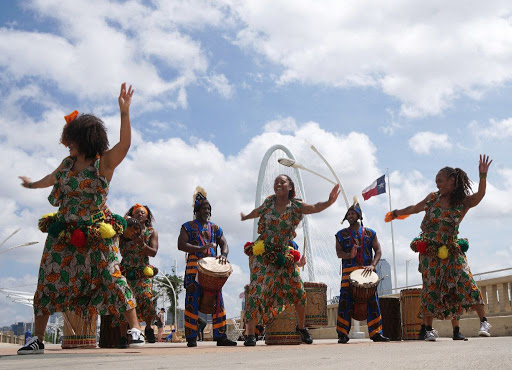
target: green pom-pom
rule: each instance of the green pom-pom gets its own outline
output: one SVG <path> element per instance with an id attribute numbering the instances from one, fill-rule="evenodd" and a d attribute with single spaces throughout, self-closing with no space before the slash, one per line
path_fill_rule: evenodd
<path id="1" fill-rule="evenodd" d="M 65 224 L 59 221 L 56 221 L 50 225 L 48 229 L 48 233 L 51 237 L 56 238 L 59 236 L 60 232 L 64 230 L 65 228 Z"/>
<path id="2" fill-rule="evenodd" d="M 135 280 L 136 276 L 135 271 L 133 270 L 129 270 L 126 276 L 126 278 L 129 280 Z"/>
<path id="3" fill-rule="evenodd" d="M 122 225 L 123 231 L 125 230 L 127 226 L 127 222 L 126 221 L 123 217 L 118 214 L 113 214 L 113 216 L 114 220 Z"/>
<path id="4" fill-rule="evenodd" d="M 467 239 L 458 239 L 457 242 L 462 252 L 465 253 L 467 252 L 469 248 L 469 244 Z"/>
<path id="5" fill-rule="evenodd" d="M 277 256 L 276 265 L 279 267 L 281 267 L 285 265 L 286 260 L 284 255 L 282 254 L 278 254 Z"/>

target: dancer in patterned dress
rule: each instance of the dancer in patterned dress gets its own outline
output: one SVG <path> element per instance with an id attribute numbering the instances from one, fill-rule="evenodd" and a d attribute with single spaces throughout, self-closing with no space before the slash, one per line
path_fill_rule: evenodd
<path id="1" fill-rule="evenodd" d="M 432 328 L 433 318 L 443 319 L 452 318 L 453 340 L 462 340 L 466 338 L 459 332 L 459 316 L 469 309 L 474 309 L 477 313 L 481 322 L 478 334 L 482 336 L 490 336 L 490 326 L 485 316 L 483 297 L 472 276 L 465 253 L 468 245 L 466 240 L 457 239 L 459 225 L 469 209 L 478 205 L 485 195 L 486 187 L 486 179 L 489 167 L 492 162 L 487 155 L 481 155 L 479 163 L 480 180 L 477 193 L 471 194 L 471 182 L 465 172 L 458 168 L 445 167 L 439 171 L 436 177 L 438 192 L 431 193 L 424 200 L 419 203 L 391 213 L 393 219 L 405 215 L 413 214 L 425 211 L 425 215 L 421 225 L 421 235 L 411 243 L 411 247 L 415 252 L 419 252 L 419 271 L 422 275 L 423 285 L 420 316 L 424 318 L 426 329 L 425 341 L 435 341 L 436 337 Z"/>
<path id="2" fill-rule="evenodd" d="M 118 251 L 118 235 L 122 233 L 126 224 L 122 217 L 111 213 L 106 204 L 109 185 L 115 169 L 122 161 L 130 148 L 131 134 L 129 111 L 133 90 L 123 82 L 119 98 L 121 121 L 120 141 L 112 149 L 108 150 L 108 140 L 104 124 L 99 118 L 88 114 L 79 115 L 76 111 L 67 116 L 61 139 L 62 144 L 69 148 L 70 156 L 64 159 L 57 169 L 40 180 L 33 182 L 27 177 L 21 177 L 23 187 L 32 189 L 53 187 L 49 200 L 52 205 L 60 208 L 56 213 L 43 216 L 39 223 L 40 230 L 48 233 L 40 265 L 37 289 L 34 296 L 35 331 L 33 340 L 19 350 L 17 354 L 33 354 L 44 353 L 43 337 L 49 316 L 55 312 L 71 311 L 80 316 L 89 317 L 96 315 L 124 315 L 132 328 L 128 331 L 134 345 L 143 345 L 144 341 L 137 319 L 133 294 L 120 270 L 116 255 Z"/>
<path id="3" fill-rule="evenodd" d="M 206 192 L 202 187 L 197 187 L 193 197 L 194 201 L 194 220 L 187 222 L 182 225 L 178 239 L 178 249 L 187 253 L 187 265 L 185 273 L 184 286 L 186 290 L 185 303 L 185 334 L 188 347 L 197 347 L 197 341 L 199 303 L 204 293 L 202 288 L 196 280 L 198 269 L 198 261 L 205 257 L 216 257 L 221 264 L 226 264 L 229 251 L 228 245 L 222 229 L 217 225 L 209 221 L 211 214 L 211 206 L 207 198 Z M 236 346 L 237 343 L 227 338 L 226 329 L 226 316 L 222 294 L 219 291 L 216 313 L 212 314 L 213 339 L 217 342 L 217 346 Z M 219 256 L 217 250 L 220 245 L 221 254 Z"/>
<path id="4" fill-rule="evenodd" d="M 122 274 L 126 277 L 135 297 L 137 304 L 138 321 L 145 321 L 145 336 L 148 343 L 155 343 L 155 335 L 151 325 L 155 316 L 155 311 L 152 292 L 153 284 L 153 276 L 157 274 L 154 267 L 149 264 L 149 257 L 155 257 L 158 250 L 158 233 L 153 227 L 153 223 L 154 219 L 150 207 L 136 204 L 126 212 L 125 217 L 129 217 L 137 219 L 141 228 L 140 232 L 129 239 L 122 236 L 120 239 L 120 250 L 122 258 L 120 266 Z M 124 332 L 124 325 L 121 325 L 121 332 Z"/>
<path id="5" fill-rule="evenodd" d="M 240 217 L 242 221 L 259 217 L 258 229 L 259 237 L 255 243 L 247 243 L 245 247 L 245 253 L 249 255 L 249 262 L 251 274 L 250 279 L 248 301 L 246 305 L 245 316 L 248 334 L 243 345 L 250 346 L 256 345 L 255 328 L 257 324 L 265 324 L 280 313 L 286 305 L 294 304 L 297 314 L 298 325 L 297 330 L 300 334 L 303 342 L 309 344 L 313 342 L 311 336 L 305 327 L 305 313 L 306 295 L 300 275 L 292 254 L 288 252 L 289 241 L 294 239 L 296 235 L 295 230 L 305 214 L 311 214 L 323 211 L 335 202 L 339 194 L 339 185 L 333 188 L 326 202 L 320 202 L 313 205 L 307 204 L 295 198 L 295 186 L 291 178 L 286 175 L 279 175 L 274 182 L 274 195 L 268 197 L 263 204 L 246 215 L 242 213 Z"/>

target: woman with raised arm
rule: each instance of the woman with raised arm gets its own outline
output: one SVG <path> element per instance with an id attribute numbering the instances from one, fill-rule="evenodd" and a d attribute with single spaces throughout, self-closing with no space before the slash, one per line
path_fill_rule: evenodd
<path id="1" fill-rule="evenodd" d="M 420 314 L 423 318 L 426 326 L 425 341 L 436 341 L 436 336 L 432 329 L 433 318 L 443 319 L 452 318 L 453 340 L 464 340 L 465 338 L 459 331 L 459 317 L 465 311 L 472 309 L 476 310 L 481 322 L 478 334 L 482 336 L 490 336 L 490 326 L 485 316 L 483 297 L 472 276 L 465 253 L 468 247 L 467 239 L 457 239 L 459 225 L 469 209 L 478 205 L 485 195 L 487 172 L 492 161 L 485 154 L 480 156 L 479 167 L 480 180 L 477 193 L 471 194 L 471 182 L 466 173 L 458 168 L 445 167 L 439 171 L 436 177 L 437 192 L 430 193 L 426 198 L 417 204 L 391 212 L 391 219 L 425 211 L 425 215 L 421 225 L 420 237 L 412 241 L 411 247 L 415 252 L 419 252 L 419 271 L 422 275 L 423 284 Z"/>
<path id="2" fill-rule="evenodd" d="M 59 207 L 57 212 L 43 216 L 39 221 L 39 230 L 48 233 L 39 269 L 37 290 L 34 296 L 35 334 L 27 345 L 18 350 L 18 354 L 44 354 L 44 334 L 49 316 L 55 312 L 73 311 L 77 316 L 92 317 L 98 314 L 124 315 L 130 325 L 131 344 L 140 346 L 144 344 L 135 309 L 136 303 L 126 280 L 121 274 L 117 258 L 119 234 L 123 233 L 126 223 L 122 216 L 113 214 L 106 205 L 109 186 L 115 170 L 125 157 L 131 145 L 131 131 L 129 109 L 134 90 L 123 82 L 118 100 L 121 118 L 120 141 L 110 150 L 104 122 L 90 114 L 78 114 L 77 110 L 67 116 L 60 140 L 69 150 L 69 156 L 65 158 L 55 171 L 35 182 L 21 175 L 22 186 L 31 189 L 53 187 L 48 199 L 53 206 Z"/>
<path id="3" fill-rule="evenodd" d="M 274 190 L 275 194 L 268 197 L 263 204 L 246 215 L 241 213 L 241 221 L 259 217 L 258 229 L 259 237 L 254 243 L 247 243 L 243 251 L 248 255 L 251 274 L 250 278 L 248 302 L 246 302 L 245 317 L 247 324 L 247 335 L 244 346 L 256 346 L 255 330 L 256 324 L 264 324 L 280 313 L 285 305 L 294 304 L 297 314 L 297 329 L 304 343 L 311 344 L 313 339 L 305 327 L 305 313 L 306 295 L 299 271 L 294 259 L 294 254 L 290 253 L 289 242 L 294 239 L 296 235 L 295 230 L 305 214 L 311 214 L 323 211 L 335 202 L 339 194 L 339 185 L 334 186 L 327 201 L 317 203 L 313 205 L 307 204 L 296 198 L 295 186 L 291 178 L 286 175 L 279 175 L 274 182 Z"/>

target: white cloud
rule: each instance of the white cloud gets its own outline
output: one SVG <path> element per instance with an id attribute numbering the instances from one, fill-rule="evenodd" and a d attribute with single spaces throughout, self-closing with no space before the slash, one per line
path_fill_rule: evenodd
<path id="1" fill-rule="evenodd" d="M 512 25 L 508 18 L 511 11 L 510 3 L 502 0 L 484 2 L 451 1 L 449 7 L 442 1 L 400 1 L 380 3 L 377 7 L 373 1 L 281 1 L 278 7 L 270 0 L 236 1 L 234 9 L 244 25 L 237 35 L 236 43 L 244 48 L 256 51 L 284 69 L 278 81 L 283 84 L 298 82 L 341 87 L 374 87 L 399 100 L 401 104 L 401 114 L 410 117 L 438 114 L 450 107 L 455 99 L 463 95 L 477 100 L 490 88 L 502 85 L 512 78 Z"/>
<path id="2" fill-rule="evenodd" d="M 512 136 L 512 118 L 509 118 L 497 121 L 493 119 L 489 119 L 489 124 L 485 126 L 480 125 L 476 122 L 470 123 L 469 127 L 472 131 L 474 136 L 479 139 L 506 139 Z"/>
<path id="3" fill-rule="evenodd" d="M 430 132 L 419 132 L 409 139 L 409 145 L 411 149 L 415 152 L 419 154 L 430 154 L 431 150 L 436 149 L 441 149 L 443 150 L 452 148 L 452 145 L 449 139 L 447 134 L 441 134 Z"/>
<path id="4" fill-rule="evenodd" d="M 284 133 L 289 132 L 294 132 L 297 128 L 297 124 L 294 118 L 290 117 L 282 118 L 284 117 L 280 117 L 276 119 L 268 122 L 264 125 L 264 132 L 280 132 Z"/>
<path id="5" fill-rule="evenodd" d="M 234 86 L 230 84 L 228 80 L 224 74 L 214 74 L 210 76 L 204 78 L 207 84 L 207 91 L 216 91 L 222 96 L 227 99 L 232 97 L 234 90 Z"/>

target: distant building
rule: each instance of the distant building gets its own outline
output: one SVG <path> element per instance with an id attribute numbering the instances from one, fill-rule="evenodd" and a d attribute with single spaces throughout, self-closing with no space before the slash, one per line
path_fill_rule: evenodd
<path id="1" fill-rule="evenodd" d="M 19 322 L 16 324 L 11 325 L 11 329 L 10 329 L 14 334 L 18 336 L 20 335 L 24 335 L 25 329 L 25 323 L 23 322 Z"/>
<path id="2" fill-rule="evenodd" d="M 387 275 L 387 277 L 379 283 L 377 290 L 379 296 L 387 295 L 388 294 L 392 294 L 391 272 L 391 268 L 389 264 L 386 259 L 381 259 L 377 265 L 376 272 L 379 277 L 380 278 Z"/>

